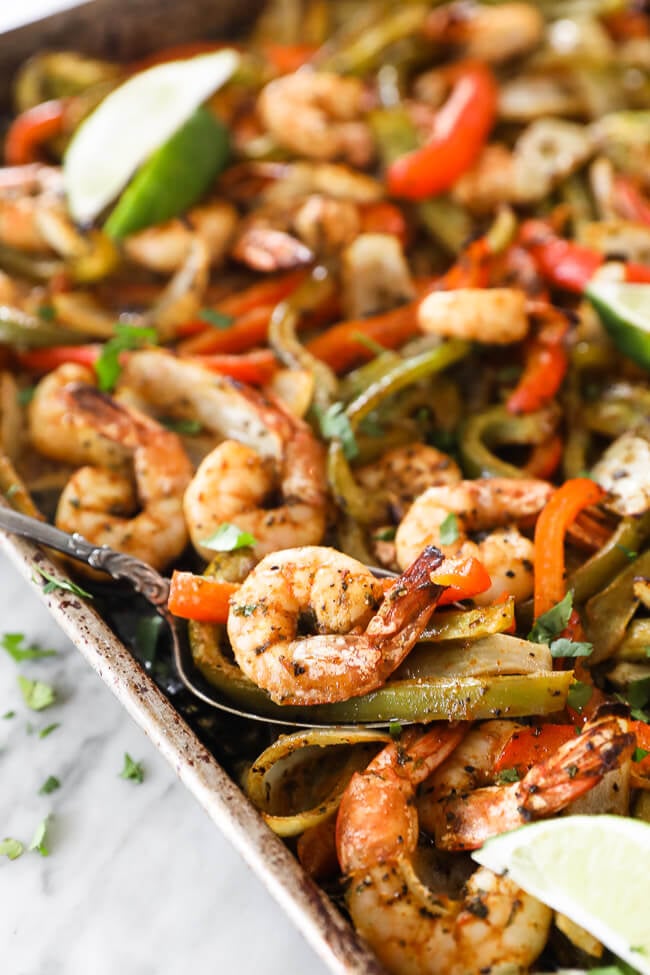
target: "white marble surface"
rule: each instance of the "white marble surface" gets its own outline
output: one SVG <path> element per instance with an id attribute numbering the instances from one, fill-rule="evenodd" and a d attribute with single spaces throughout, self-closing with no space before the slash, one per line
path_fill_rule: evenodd
<path id="1" fill-rule="evenodd" d="M 28 844 L 39 821 L 51 813 L 51 856 L 28 852 L 14 862 L 0 856 L 0 970 L 3 975 L 164 975 L 237 971 L 238 975 L 325 975 L 325 968 L 147 740 L 66 638 L 60 633 L 39 601 L 4 557 L 0 556 L 0 633 L 21 631 L 32 641 L 57 650 L 57 657 L 17 664 L 0 649 L 0 716 L 13 709 L 17 715 L 0 721 L 0 837 L 13 836 Z M 57 689 L 57 704 L 37 714 L 25 706 L 16 680 L 19 673 L 46 681 Z M 125 751 L 144 765 L 145 781 L 139 784 L 119 778 Z M 44 797 L 37 792 L 50 774 L 61 779 L 60 789 Z M 43 740 L 36 732 L 56 720 L 61 726 Z"/>

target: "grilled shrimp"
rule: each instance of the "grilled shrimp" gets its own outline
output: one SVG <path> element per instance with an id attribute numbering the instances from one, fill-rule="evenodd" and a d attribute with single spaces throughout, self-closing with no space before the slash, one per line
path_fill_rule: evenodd
<path id="1" fill-rule="evenodd" d="M 236 661 L 247 676 L 270 693 L 272 699 L 281 704 L 315 704 L 339 701 L 364 694 L 380 686 L 410 651 L 434 611 L 440 589 L 430 582 L 429 573 L 441 563 L 440 552 L 427 547 L 413 564 L 390 588 L 382 601 L 382 587 L 363 564 L 333 549 L 308 546 L 267 555 L 251 572 L 231 601 L 228 619 L 228 633 Z M 300 626 L 309 626 L 312 635 L 300 636 Z"/>
<path id="2" fill-rule="evenodd" d="M 183 506 L 190 536 L 197 551 L 207 559 L 212 558 L 212 551 L 201 543 L 224 522 L 233 522 L 243 531 L 251 532 L 255 539 L 255 554 L 260 557 L 279 549 L 318 544 L 325 532 L 327 493 L 324 449 L 306 423 L 278 410 L 273 426 L 279 431 L 284 446 L 279 463 L 264 457 L 251 447 L 233 440 L 227 440 L 215 448 L 201 463 L 186 492 Z M 280 493 L 283 503 L 266 508 L 264 501 Z"/>
<path id="3" fill-rule="evenodd" d="M 373 154 L 373 142 L 369 127 L 361 117 L 364 111 L 365 91 L 362 82 L 355 78 L 345 78 L 333 73 L 301 70 L 272 81 L 261 92 L 258 102 L 258 108 L 263 124 L 280 145 L 309 159 L 329 160 L 344 159 L 355 165 L 363 167 L 369 163 Z"/>
<path id="4" fill-rule="evenodd" d="M 446 556 L 475 557 L 482 561 L 492 580 L 491 588 L 474 599 L 478 604 L 487 605 L 506 591 L 520 601 L 530 597 L 533 587 L 534 545 L 511 522 L 538 514 L 551 495 L 553 488 L 546 481 L 532 479 L 488 478 L 429 488 L 417 498 L 398 527 L 395 540 L 399 566 L 407 565 L 425 545 L 436 545 Z M 450 519 L 456 539 L 448 544 L 441 543 L 441 526 Z M 506 526 L 492 531 L 477 544 L 466 537 L 469 531 L 488 531 L 496 526 Z"/>
<path id="5" fill-rule="evenodd" d="M 401 519 L 412 502 L 428 488 L 432 486 L 456 484 L 462 477 L 459 467 L 451 457 L 436 448 L 419 443 L 398 447 L 388 451 L 377 460 L 356 470 L 355 477 L 361 486 L 374 493 L 380 492 L 386 495 L 390 506 L 396 518 Z"/>
<path id="6" fill-rule="evenodd" d="M 35 252 L 46 252 L 52 249 L 50 241 L 48 217 L 61 221 L 66 220 L 61 171 L 56 168 L 37 164 L 6 168 L 0 174 L 0 243 L 22 251 Z"/>
<path id="7" fill-rule="evenodd" d="M 476 871 L 467 882 L 462 899 L 456 900 L 427 888 L 417 876 L 413 864 L 419 832 L 414 790 L 445 760 L 453 760 L 453 753 L 466 731 L 465 726 L 434 726 L 422 736 L 414 729 L 403 735 L 400 743 L 391 743 L 374 759 L 364 773 L 354 775 L 342 799 L 337 820 L 337 848 L 341 867 L 347 878 L 346 902 L 355 926 L 393 975 L 465 975 L 469 972 L 501 970 L 503 966 L 513 972 L 525 972 L 544 947 L 551 921 L 551 911 L 515 886 L 508 878 L 498 877 L 484 867 Z"/>
<path id="8" fill-rule="evenodd" d="M 75 466 L 88 464 L 106 468 L 121 468 L 129 460 L 130 452 L 124 444 L 108 437 L 99 429 L 95 421 L 79 413 L 70 403 L 66 390 L 71 384 L 95 385 L 95 376 L 92 368 L 67 362 L 49 373 L 38 383 L 28 409 L 28 421 L 31 444 L 43 456 Z"/>
<path id="9" fill-rule="evenodd" d="M 425 24 L 424 30 L 427 37 L 445 45 L 461 46 L 465 56 L 496 64 L 500 64 L 512 58 L 525 54 L 540 44 L 544 35 L 544 18 L 535 5 L 522 2 L 506 2 L 493 7 L 482 4 L 451 3 L 432 11 Z"/>
<path id="10" fill-rule="evenodd" d="M 123 406 L 91 386 L 75 383 L 64 391 L 73 421 L 81 424 L 82 429 L 94 426 L 98 433 L 124 447 L 133 457 L 134 479 L 122 472 L 96 467 L 82 467 L 72 477 L 61 494 L 56 515 L 56 525 L 67 532 L 79 532 L 96 545 L 105 544 L 141 559 L 157 569 L 162 569 L 181 554 L 187 543 L 187 532 L 182 510 L 182 496 L 192 474 L 191 466 L 179 438 L 149 418 Z M 136 514 L 132 513 L 139 503 L 141 510 Z"/>
<path id="11" fill-rule="evenodd" d="M 520 781 L 505 785 L 491 785 L 465 793 L 461 782 L 443 765 L 436 773 L 425 801 L 420 803 L 420 817 L 424 828 L 435 836 L 437 848 L 452 850 L 476 849 L 490 837 L 516 828 L 534 819 L 543 818 L 558 813 L 597 785 L 608 772 L 621 766 L 631 756 L 636 740 L 626 720 L 613 713 L 592 719 L 584 726 L 580 735 L 560 747 L 550 758 L 535 765 Z M 454 784 L 452 793 L 436 802 L 436 796 L 450 779 Z M 454 770 L 466 756 L 462 752 L 458 757 L 452 756 L 449 763 Z M 480 725 L 467 738 L 484 734 Z"/>
<path id="12" fill-rule="evenodd" d="M 191 209 L 182 219 L 174 219 L 131 235 L 124 240 L 124 252 L 131 261 L 153 271 L 166 274 L 178 270 L 187 258 L 193 240 L 197 235 L 206 245 L 210 264 L 214 266 L 220 263 L 225 256 L 237 225 L 238 217 L 236 209 L 230 203 L 217 200 Z"/>
<path id="13" fill-rule="evenodd" d="M 513 288 L 461 288 L 451 291 L 434 291 L 421 301 L 418 308 L 418 323 L 422 331 L 445 337 L 451 337 L 491 344 L 510 344 L 526 337 L 529 327 L 526 309 L 526 296 L 524 292 Z"/>

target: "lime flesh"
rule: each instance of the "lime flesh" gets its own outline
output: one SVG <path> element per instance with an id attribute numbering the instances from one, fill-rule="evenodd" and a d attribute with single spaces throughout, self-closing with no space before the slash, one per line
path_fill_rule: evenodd
<path id="1" fill-rule="evenodd" d="M 650 284 L 641 284 L 607 281 L 593 281 L 586 290 L 586 295 L 598 313 L 605 327 L 619 350 L 645 368 L 650 369 Z"/>
<path id="2" fill-rule="evenodd" d="M 576 815 L 531 824 L 489 840 L 472 858 L 497 873 L 506 873 L 522 889 L 583 927 L 618 956 L 646 975 L 650 975 L 650 824 L 624 817 L 604 815 L 584 816 Z"/>

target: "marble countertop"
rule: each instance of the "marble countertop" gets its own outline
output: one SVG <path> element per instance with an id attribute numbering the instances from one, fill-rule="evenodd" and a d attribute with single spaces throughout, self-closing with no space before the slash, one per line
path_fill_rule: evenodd
<path id="1" fill-rule="evenodd" d="M 0 555 L 0 633 L 23 632 L 28 641 L 58 651 L 55 657 L 18 664 L 0 649 L 0 837 L 13 837 L 25 843 L 25 854 L 13 861 L 0 856 L 0 938 L 3 975 L 179 975 L 190 972 L 237 971 L 239 975 L 286 975 L 287 971 L 325 975 L 326 969 L 150 743 L 58 628 L 38 599 L 5 558 Z M 49 683 L 56 689 L 57 703 L 38 713 L 26 708 L 17 680 L 19 674 Z M 26 850 L 39 823 L 49 814 L 50 856 Z M 144 765 L 142 784 L 120 778 L 125 752 Z M 60 779 L 60 788 L 49 794 L 38 794 L 49 775 Z M 42 739 L 38 731 L 58 721 L 59 727 Z"/>

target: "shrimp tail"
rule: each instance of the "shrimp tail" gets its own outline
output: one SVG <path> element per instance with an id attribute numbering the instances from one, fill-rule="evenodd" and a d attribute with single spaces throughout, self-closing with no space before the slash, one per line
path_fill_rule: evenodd
<path id="1" fill-rule="evenodd" d="M 444 561 L 444 555 L 434 546 L 427 546 L 387 591 L 381 609 L 369 624 L 367 632 L 374 637 L 391 636 L 396 632 L 417 629 L 421 630 L 433 612 L 444 588 L 432 582 L 430 576 Z"/>

